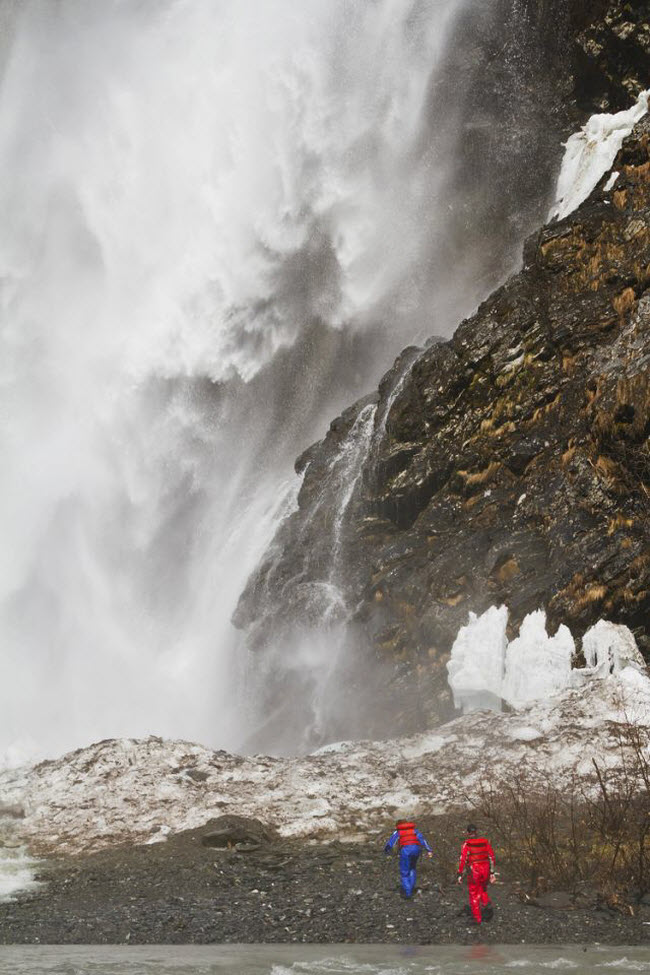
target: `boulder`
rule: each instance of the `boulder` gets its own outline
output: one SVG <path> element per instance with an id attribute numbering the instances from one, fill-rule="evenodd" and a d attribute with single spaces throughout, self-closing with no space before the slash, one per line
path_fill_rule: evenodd
<path id="1" fill-rule="evenodd" d="M 529 900 L 528 903 L 537 907 L 561 910 L 569 910 L 575 908 L 574 899 L 570 893 L 566 891 L 553 891 L 538 895 L 538 896 Z"/>
<path id="2" fill-rule="evenodd" d="M 20 819 L 24 818 L 25 814 L 24 808 L 18 804 L 0 803 L 0 818 Z"/>
<path id="3" fill-rule="evenodd" d="M 257 849 L 262 845 L 271 842 L 274 837 L 274 831 L 267 827 L 257 819 L 232 815 L 225 815 L 211 821 L 207 824 L 208 830 L 201 836 L 201 842 L 203 846 L 222 849 L 236 849 L 240 852 L 250 852 Z"/>

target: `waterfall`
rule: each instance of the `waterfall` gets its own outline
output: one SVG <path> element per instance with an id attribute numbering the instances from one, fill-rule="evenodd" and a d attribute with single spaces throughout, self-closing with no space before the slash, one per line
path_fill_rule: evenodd
<path id="1" fill-rule="evenodd" d="M 298 493 L 292 462 L 344 404 L 368 389 L 406 342 L 449 331 L 488 287 L 480 269 L 461 290 L 451 256 L 445 264 L 445 232 L 454 215 L 450 187 L 454 142 L 467 91 L 436 108 L 436 83 L 459 16 L 473 0 L 389 0 L 352 4 L 347 0 L 239 0 L 114 0 L 109 4 L 76 0 L 5 2 L 0 5 L 3 41 L 0 57 L 0 441 L 3 463 L 0 485 L 0 752 L 50 754 L 106 736 L 156 733 L 236 748 L 248 731 L 241 691 L 246 658 L 231 619 L 238 597 Z"/>
<path id="2" fill-rule="evenodd" d="M 354 509 L 371 456 L 387 434 L 387 417 L 421 352 L 411 347 L 397 361 L 391 375 L 383 381 L 387 386 L 385 402 L 379 407 L 373 400 L 355 405 L 335 435 L 338 441 L 322 470 L 317 471 L 316 492 L 298 495 L 301 518 L 298 537 L 289 542 L 293 555 L 289 570 L 281 555 L 291 533 L 290 510 L 265 556 L 261 574 L 253 578 L 258 618 L 247 626 L 245 609 L 242 618 L 248 645 L 254 649 L 247 681 L 251 703 L 249 748 L 270 747 L 285 752 L 308 751 L 330 737 L 339 728 L 343 735 L 355 734 L 355 702 L 362 716 L 367 702 L 350 701 L 349 694 L 359 682 L 359 670 L 366 672 L 367 661 L 354 646 L 349 634 L 356 607 L 351 595 L 348 571 L 350 531 L 354 531 Z M 311 460 L 307 459 L 303 474 L 307 473 Z"/>

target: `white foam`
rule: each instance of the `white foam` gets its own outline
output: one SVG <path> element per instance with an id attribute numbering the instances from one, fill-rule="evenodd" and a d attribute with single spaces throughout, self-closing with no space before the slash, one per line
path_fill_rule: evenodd
<path id="1" fill-rule="evenodd" d="M 596 964 L 595 968 L 621 969 L 632 972 L 650 971 L 650 961 L 645 962 L 637 960 L 631 960 L 624 956 L 622 958 Z"/>
<path id="2" fill-rule="evenodd" d="M 346 0 L 206 0 L 117 3 L 59 0 L 12 4 L 16 19 L 3 34 L 4 54 L 0 79 L 0 536 L 0 751 L 30 732 L 47 755 L 108 736 L 164 734 L 237 746 L 251 729 L 250 680 L 231 620 L 242 590 L 296 496 L 293 460 L 348 398 L 356 368 L 348 362 L 339 383 L 332 380 L 342 350 L 332 338 L 305 378 L 275 354 L 310 336 L 315 321 L 352 330 L 390 319 L 396 349 L 414 336 L 414 285 L 449 205 L 447 176 L 455 157 L 441 148 L 439 166 L 421 148 L 433 67 L 441 63 L 454 19 L 467 0 L 424 0 L 414 21 L 412 0 L 351 4 Z M 449 288 L 449 308 L 469 301 Z"/>
<path id="3" fill-rule="evenodd" d="M 36 880 L 34 874 L 37 862 L 27 854 L 23 847 L 12 849 L 0 849 L 0 901 L 14 900 L 18 894 L 36 890 L 42 886 L 41 882 Z"/>

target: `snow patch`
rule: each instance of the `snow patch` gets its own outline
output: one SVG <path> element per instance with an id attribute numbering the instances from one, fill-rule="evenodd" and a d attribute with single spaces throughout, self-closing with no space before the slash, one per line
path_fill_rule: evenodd
<path id="1" fill-rule="evenodd" d="M 578 133 L 571 136 L 567 142 L 556 190 L 556 202 L 550 212 L 549 219 L 555 218 L 562 219 L 575 210 L 591 193 L 605 173 L 611 168 L 625 138 L 631 133 L 634 126 L 648 111 L 648 99 L 650 94 L 649 90 L 641 93 L 636 103 L 629 109 L 613 114 L 606 113 L 593 115 Z M 606 187 L 612 189 L 613 184 Z"/>
<path id="2" fill-rule="evenodd" d="M 316 750 L 313 754 L 316 755 L 321 755 L 339 753 L 343 753 L 349 750 L 350 742 L 345 741 L 336 742 L 330 743 Z"/>
<path id="3" fill-rule="evenodd" d="M 449 740 L 438 735 L 427 736 L 415 741 L 411 744 L 404 746 L 401 750 L 403 756 L 407 759 L 413 759 L 437 753 Z"/>
<path id="4" fill-rule="evenodd" d="M 522 741 L 532 741 L 537 740 L 543 737 L 543 733 L 538 729 L 531 726 L 512 727 L 508 733 L 512 739 Z"/>
<path id="5" fill-rule="evenodd" d="M 641 673 L 636 667 L 627 666 L 617 675 L 621 698 L 620 707 L 626 721 L 646 726 L 650 725 L 650 681 L 645 673 Z"/>

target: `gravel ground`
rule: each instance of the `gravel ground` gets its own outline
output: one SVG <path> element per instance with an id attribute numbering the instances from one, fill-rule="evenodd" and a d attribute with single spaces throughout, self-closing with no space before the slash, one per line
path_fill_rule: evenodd
<path id="1" fill-rule="evenodd" d="M 303 841 L 275 841 L 249 853 L 207 848 L 200 843 L 207 827 L 182 833 L 156 845 L 114 848 L 89 855 L 44 861 L 39 876 L 45 885 L 35 893 L 0 905 L 0 943 L 182 943 L 341 942 L 450 943 L 577 943 L 650 944 L 650 905 L 638 907 L 635 917 L 597 907 L 595 899 L 585 896 L 577 907 L 563 893 L 548 894 L 536 904 L 523 902 L 524 894 L 515 882 L 498 883 L 490 889 L 495 905 L 494 919 L 478 928 L 468 923 L 466 890 L 454 883 L 453 864 L 459 833 L 458 825 L 436 821 L 434 828 L 425 831 L 437 852 L 433 860 L 420 859 L 418 894 L 410 901 L 401 899 L 396 856 L 386 857 L 382 851 L 383 837 L 364 843 L 307 844 Z"/>

